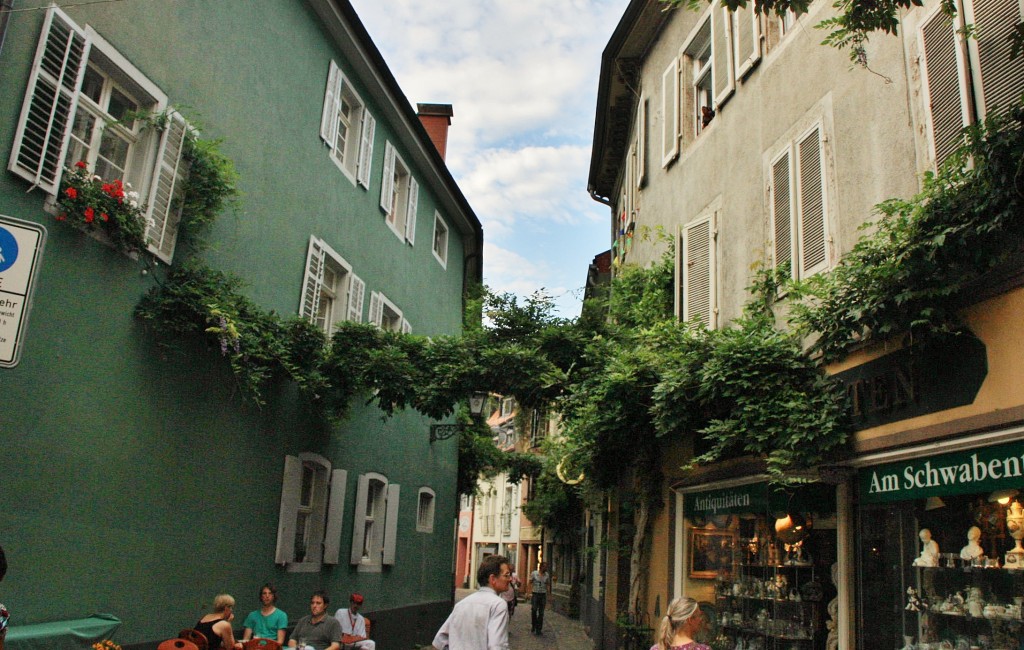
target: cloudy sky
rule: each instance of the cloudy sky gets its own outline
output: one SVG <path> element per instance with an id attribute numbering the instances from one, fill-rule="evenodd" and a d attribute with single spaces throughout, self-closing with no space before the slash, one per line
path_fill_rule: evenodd
<path id="1" fill-rule="evenodd" d="M 525 296 L 541 288 L 554 298 L 562 316 L 577 317 L 588 265 L 594 255 L 608 249 L 608 208 L 591 200 L 586 190 L 601 53 L 629 0 L 448 0 L 440 3 L 417 0 L 351 0 L 355 8 L 411 103 L 452 103 L 454 112 L 447 150 L 447 163 L 484 227 L 484 280 L 493 289 Z"/>

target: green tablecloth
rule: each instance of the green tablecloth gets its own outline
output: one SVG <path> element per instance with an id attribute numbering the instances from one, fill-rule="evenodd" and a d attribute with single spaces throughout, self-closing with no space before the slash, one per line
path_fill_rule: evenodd
<path id="1" fill-rule="evenodd" d="M 119 618 L 109 614 L 95 614 L 87 618 L 51 622 L 31 625 L 10 625 L 5 642 L 5 650 L 76 650 L 88 647 L 93 643 L 110 637 L 122 623 Z"/>

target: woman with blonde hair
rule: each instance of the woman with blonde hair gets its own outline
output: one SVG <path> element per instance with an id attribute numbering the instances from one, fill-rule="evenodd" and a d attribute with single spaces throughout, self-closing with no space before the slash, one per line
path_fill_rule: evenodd
<path id="1" fill-rule="evenodd" d="M 658 643 L 652 646 L 651 650 L 710 650 L 709 646 L 696 642 L 693 638 L 702 627 L 704 623 L 704 618 L 696 600 L 684 597 L 677 597 L 670 602 L 659 627 Z"/>
<path id="2" fill-rule="evenodd" d="M 235 599 L 227 594 L 219 594 L 213 600 L 213 611 L 203 616 L 195 625 L 195 629 L 206 637 L 208 641 L 208 650 L 238 650 L 242 649 L 242 644 L 234 640 L 232 622 L 234 615 L 233 609 L 235 604 Z"/>

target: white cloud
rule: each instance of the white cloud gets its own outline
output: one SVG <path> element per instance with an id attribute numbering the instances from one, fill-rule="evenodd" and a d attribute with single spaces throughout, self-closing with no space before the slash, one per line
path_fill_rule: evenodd
<path id="1" fill-rule="evenodd" d="M 554 297 L 563 315 L 574 316 L 579 312 L 579 292 L 592 256 L 608 247 L 608 209 L 591 200 L 586 191 L 600 55 L 629 0 L 525 0 L 485 3 L 475 0 L 449 0 L 441 4 L 415 0 L 351 0 L 410 102 L 453 104 L 454 114 L 447 147 L 447 163 L 485 228 L 485 280 L 494 290 L 526 295 L 543 288 Z"/>

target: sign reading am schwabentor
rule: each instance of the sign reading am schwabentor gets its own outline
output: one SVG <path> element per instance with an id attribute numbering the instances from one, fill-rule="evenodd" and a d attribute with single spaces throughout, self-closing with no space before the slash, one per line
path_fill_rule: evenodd
<path id="1" fill-rule="evenodd" d="M 1011 487 L 1018 488 L 1024 487 L 1024 440 L 1016 442 L 933 456 L 923 456 L 895 463 L 860 469 L 858 475 L 860 500 L 864 503 L 883 503 L 935 496 L 976 493 Z"/>

